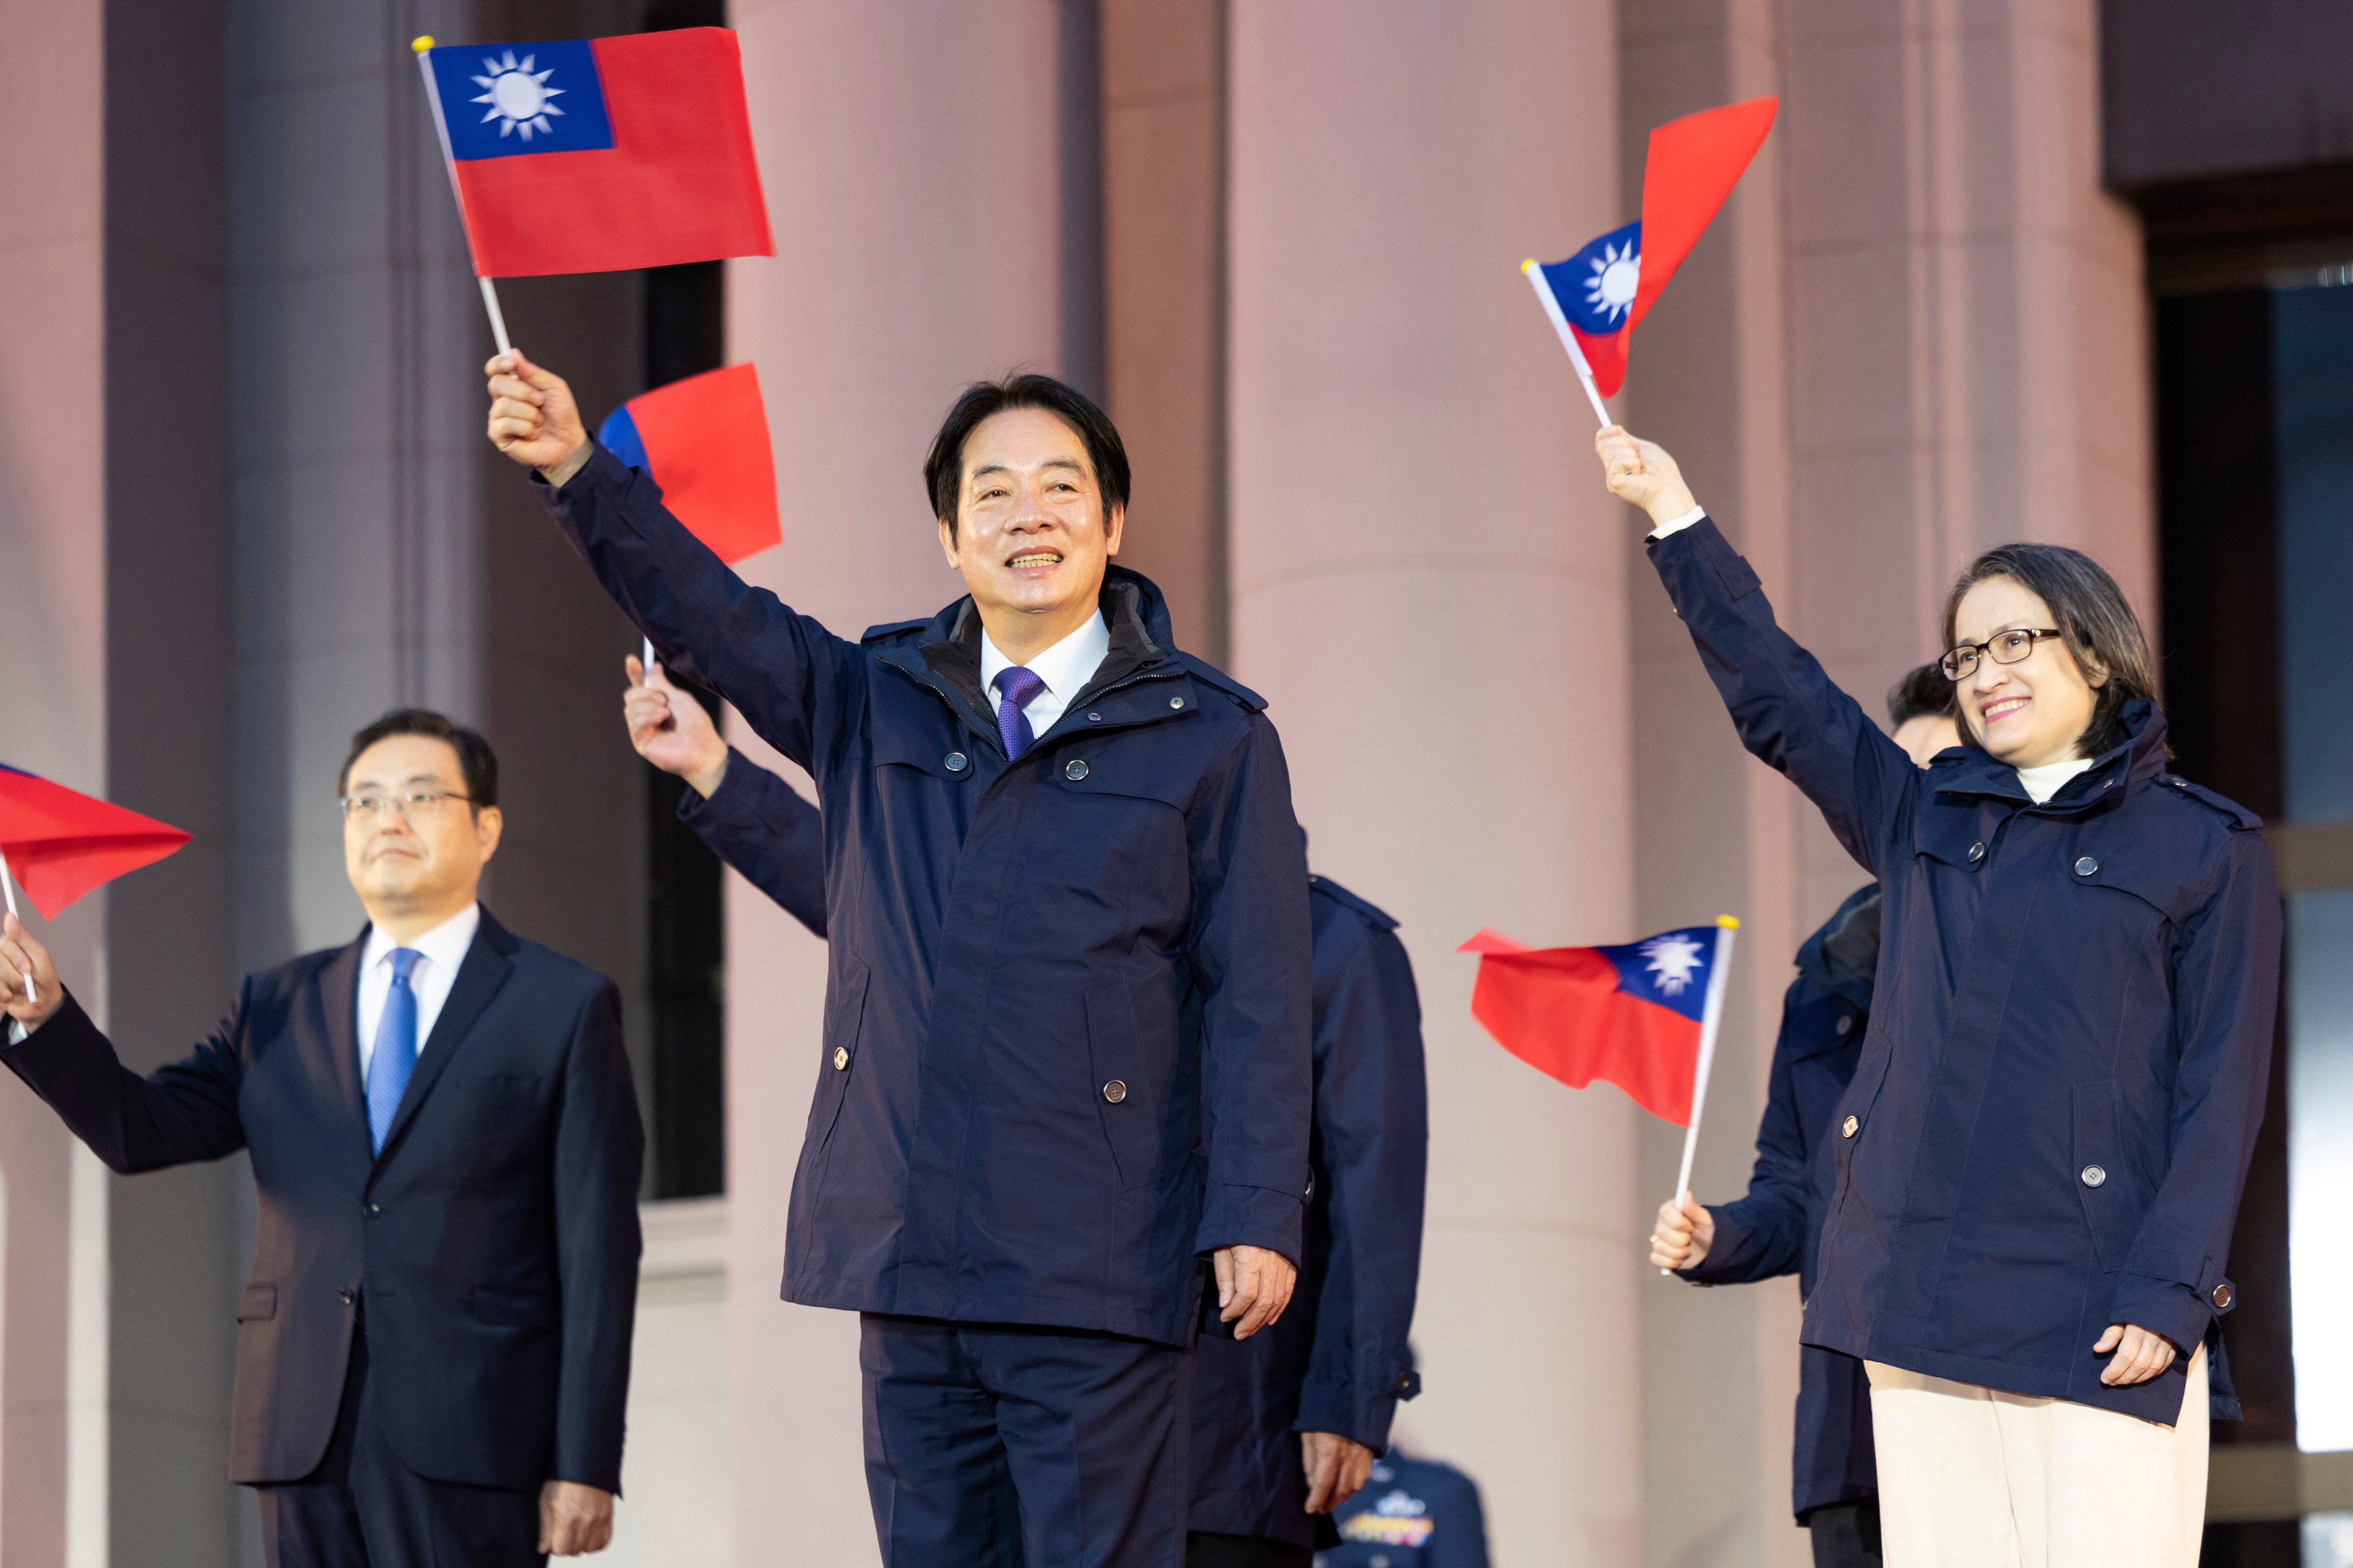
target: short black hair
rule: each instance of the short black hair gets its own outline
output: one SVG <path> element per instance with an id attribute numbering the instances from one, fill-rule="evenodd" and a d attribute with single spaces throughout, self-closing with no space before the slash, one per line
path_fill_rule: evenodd
<path id="1" fill-rule="evenodd" d="M 1039 408 L 1054 415 L 1072 429 L 1085 447 L 1103 500 L 1106 524 L 1110 510 L 1127 504 L 1131 471 L 1122 438 L 1109 416 L 1085 394 L 1051 376 L 1035 373 L 1021 373 L 969 384 L 953 404 L 933 441 L 923 469 L 934 516 L 950 527 L 952 538 L 956 528 L 964 446 L 974 430 L 989 416 L 1012 408 Z"/>
<path id="2" fill-rule="evenodd" d="M 396 736 L 415 735 L 444 741 L 455 750 L 466 791 L 475 812 L 498 805 L 498 764 L 488 741 L 479 731 L 457 724 L 442 713 L 420 709 L 398 709 L 387 712 L 354 734 L 339 776 L 338 795 L 346 791 L 352 768 L 364 752 L 380 741 Z"/>
<path id="3" fill-rule="evenodd" d="M 1939 662 L 1931 661 L 1908 672 L 1887 691 L 1885 704 L 1891 729 L 1898 729 L 1915 718 L 1954 716 L 1954 683 L 1945 676 Z"/>

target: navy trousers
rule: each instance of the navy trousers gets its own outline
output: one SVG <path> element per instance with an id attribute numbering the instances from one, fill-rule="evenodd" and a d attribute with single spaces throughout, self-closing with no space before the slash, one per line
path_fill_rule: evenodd
<path id="1" fill-rule="evenodd" d="M 257 1488 L 266 1559 L 271 1568 L 542 1568 L 547 1558 L 538 1552 L 538 1500 L 533 1493 L 431 1480 L 411 1472 L 392 1449 L 374 1412 L 364 1330 L 356 1331 L 334 1433 L 320 1467 L 301 1482 Z"/>
<path id="2" fill-rule="evenodd" d="M 867 1313 L 860 1320 L 865 1463 L 883 1568 L 1183 1568 L 1189 1490 L 1190 1378 L 1185 1351 L 1116 1335 L 1013 1325 L 977 1325 Z"/>

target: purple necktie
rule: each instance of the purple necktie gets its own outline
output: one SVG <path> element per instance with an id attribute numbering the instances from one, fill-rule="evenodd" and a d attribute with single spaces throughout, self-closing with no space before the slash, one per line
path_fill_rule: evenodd
<path id="1" fill-rule="evenodd" d="M 993 682 L 1001 698 L 997 715 L 1001 742 L 1008 761 L 1018 756 L 1033 742 L 1034 735 L 1025 711 L 1027 704 L 1046 688 L 1042 679 L 1027 668 L 1016 666 L 998 671 Z"/>

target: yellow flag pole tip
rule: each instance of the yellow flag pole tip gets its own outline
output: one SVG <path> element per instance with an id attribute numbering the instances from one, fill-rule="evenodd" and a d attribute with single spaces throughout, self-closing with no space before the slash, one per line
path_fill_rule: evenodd
<path id="1" fill-rule="evenodd" d="M 1534 269 L 1539 265 L 1533 258 L 1524 260 L 1522 269 L 1525 274 Z"/>
<path id="2" fill-rule="evenodd" d="M 412 40 L 411 47 L 414 52 L 420 54 L 427 52 L 435 47 L 435 40 L 430 35 L 417 37 Z"/>
<path id="3" fill-rule="evenodd" d="M 1728 930 L 1736 930 L 1740 928 L 1741 922 L 1737 917 L 1730 915 L 1721 915 L 1716 918 L 1715 923 L 1720 927 Z"/>

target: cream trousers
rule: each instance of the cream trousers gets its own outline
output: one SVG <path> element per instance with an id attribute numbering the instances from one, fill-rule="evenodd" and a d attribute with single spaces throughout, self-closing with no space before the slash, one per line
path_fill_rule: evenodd
<path id="1" fill-rule="evenodd" d="M 1874 1424 L 1884 1560 L 1889 1568 L 2197 1568 L 2201 1540 L 2208 1467 L 2208 1376 L 2202 1345 L 2190 1359 L 2181 1417 L 2170 1427 L 2058 1398 L 2023 1396 L 1866 1362 Z"/>

